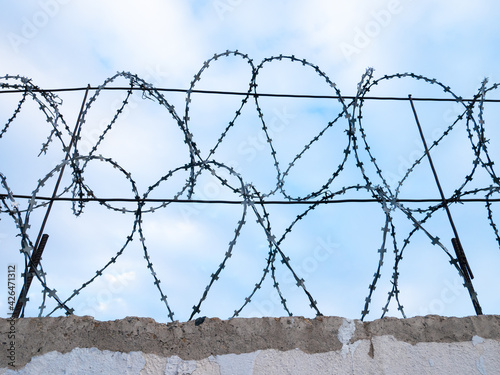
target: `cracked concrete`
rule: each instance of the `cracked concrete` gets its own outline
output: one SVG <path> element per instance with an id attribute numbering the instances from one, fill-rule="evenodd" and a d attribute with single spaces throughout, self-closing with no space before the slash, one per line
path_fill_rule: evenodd
<path id="1" fill-rule="evenodd" d="M 115 321 L 101 322 L 89 317 L 30 318 L 20 319 L 15 322 L 15 367 L 10 366 L 8 357 L 10 341 L 7 337 L 13 326 L 7 319 L 0 319 L 1 350 L 0 363 L 0 374 L 70 373 L 75 374 L 206 374 L 323 374 L 334 372 L 344 374 L 500 374 L 500 316 L 453 318 L 430 316 L 405 319 L 387 318 L 369 322 L 333 317 L 321 317 L 310 319 L 300 317 L 235 319 L 224 321 L 216 318 L 208 319 L 198 326 L 193 322 L 160 324 L 151 319 L 130 317 Z"/>

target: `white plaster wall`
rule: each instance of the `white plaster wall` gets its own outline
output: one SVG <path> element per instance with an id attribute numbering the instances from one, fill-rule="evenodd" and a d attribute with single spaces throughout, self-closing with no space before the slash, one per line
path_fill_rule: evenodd
<path id="1" fill-rule="evenodd" d="M 81 375 L 107 374 L 114 375 L 179 375 L 187 374 L 198 375 L 205 374 L 209 375 L 294 374 L 312 374 L 316 375 L 337 374 L 360 375 L 364 374 L 383 375 L 419 374 L 459 375 L 466 374 L 493 375 L 500 374 L 500 345 L 498 341 L 474 336 L 470 342 L 448 343 L 418 343 L 414 345 L 405 342 L 397 341 L 393 336 L 378 336 L 368 340 L 359 340 L 348 344 L 348 332 L 341 350 L 322 353 L 308 354 L 298 349 L 289 351 L 261 350 L 250 353 L 218 355 L 199 360 L 183 360 L 176 356 L 165 357 L 139 352 L 122 353 L 92 348 L 75 348 L 70 352 L 63 354 L 54 351 L 34 358 L 24 367 L 17 370 L 1 369 L 0 374 L 5 375 L 46 374 L 60 375 L 64 374 Z M 339 330 L 339 337 L 347 333 Z M 373 344 L 373 358 L 369 353 Z"/>
<path id="2" fill-rule="evenodd" d="M 301 374 L 398 375 L 413 374 L 466 375 L 470 374 L 489 375 L 500 375 L 500 316 L 488 316 L 457 318 L 447 318 L 432 316 L 403 319 L 388 318 L 370 322 L 363 322 L 335 317 L 322 317 L 312 320 L 299 317 L 222 320 L 211 318 L 198 325 L 192 322 L 161 324 L 149 319 L 131 317 L 111 322 L 98 322 L 89 317 L 71 317 L 53 318 L 27 318 L 16 321 L 16 368 L 8 368 L 6 359 L 0 356 L 0 375 L 40 374 L 55 375 L 65 374 L 78 375 L 106 374 L 111 375 L 200 375 Z M 0 335 L 4 338 L 9 331 L 10 323 L 0 319 Z M 6 354 L 9 347 L 7 341 L 0 340 L 1 353 Z"/>

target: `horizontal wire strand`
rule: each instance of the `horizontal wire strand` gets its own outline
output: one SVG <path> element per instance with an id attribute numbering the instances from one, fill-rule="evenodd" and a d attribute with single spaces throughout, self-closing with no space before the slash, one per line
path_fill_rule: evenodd
<path id="1" fill-rule="evenodd" d="M 268 93 L 258 93 L 234 91 L 202 90 L 195 90 L 176 88 L 144 87 L 94 87 L 88 89 L 92 91 L 100 90 L 103 91 L 148 91 L 150 90 L 162 92 L 172 92 L 198 94 L 229 95 L 238 96 L 267 97 L 293 98 L 304 99 L 347 99 L 352 100 L 356 99 L 361 100 L 402 101 L 409 101 L 408 97 L 388 96 L 374 96 L 358 97 L 350 95 L 324 95 L 302 94 Z M 72 87 L 74 88 L 30 89 L 30 91 L 44 93 L 68 92 L 85 91 L 87 87 Z M 413 101 L 449 102 L 459 102 L 461 101 L 454 98 L 415 97 L 411 97 Z M 0 90 L 0 94 L 13 93 L 25 93 L 23 88 L 18 90 Z M 480 98 L 461 98 L 462 102 L 476 102 Z M 482 102 L 500 103 L 500 99 L 488 99 L 484 98 Z"/>
<path id="2" fill-rule="evenodd" d="M 150 202 L 155 203 L 180 203 L 223 204 L 245 204 L 246 200 L 226 200 L 182 199 L 156 198 L 106 198 L 90 197 L 82 198 L 60 197 L 53 197 L 35 196 L 36 200 L 49 201 L 87 202 L 141 202 L 146 203 Z M 282 204 L 300 205 L 309 204 L 328 204 L 351 203 L 380 203 L 380 199 L 371 198 L 361 199 L 350 198 L 346 199 L 334 199 L 297 201 L 277 200 L 254 200 L 254 204 L 271 204 L 275 205 Z M 493 198 L 489 199 L 483 198 L 461 198 L 459 199 L 447 199 L 446 203 L 489 203 L 500 202 L 500 198 Z M 441 203 L 444 201 L 439 198 L 424 198 L 420 199 L 416 198 L 399 198 L 394 200 L 395 203 Z M 13 194 L 12 197 L 18 199 L 32 199 L 32 195 L 21 195 Z M 0 194 L 0 198 L 10 198 L 5 194 Z"/>

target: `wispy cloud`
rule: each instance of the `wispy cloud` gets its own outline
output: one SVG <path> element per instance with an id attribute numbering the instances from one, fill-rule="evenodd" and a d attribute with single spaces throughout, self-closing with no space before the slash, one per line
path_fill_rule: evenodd
<path id="1" fill-rule="evenodd" d="M 319 66 L 345 95 L 353 95 L 366 68 L 373 65 L 376 77 L 410 70 L 443 80 L 464 97 L 476 94 L 483 76 L 497 76 L 498 6 L 492 2 L 383 0 L 367 2 L 210 0 L 203 5 L 182 1 L 118 2 L 44 0 L 9 4 L 0 16 L 0 74 L 22 74 L 44 88 L 97 85 L 120 70 L 135 73 L 154 86 L 187 88 L 204 62 L 216 53 L 239 49 L 256 63 L 275 54 L 294 55 Z M 296 226 L 282 245 L 325 313 L 358 318 L 378 261 L 384 215 L 374 206 L 319 207 Z M 242 207 L 188 206 L 172 205 L 142 217 L 146 241 L 157 275 L 176 312 L 175 319 L 186 319 L 224 257 L 241 214 Z M 132 229 L 133 215 L 109 211 L 88 202 L 83 217 L 74 219 L 67 203 L 54 210 L 47 229 L 51 235 L 44 261 L 50 283 L 66 298 L 120 250 Z M 136 177 L 141 194 L 173 168 L 189 161 L 189 151 L 179 128 L 166 109 L 136 92 L 97 153 L 115 159 Z M 108 319 L 132 314 L 149 315 L 161 321 L 168 321 L 137 234 L 118 262 L 73 302 L 77 313 L 93 312 L 97 318 Z M 425 313 L 470 314 L 472 310 L 466 291 L 455 289 L 457 272 L 449 266 L 447 257 L 423 235 L 415 235 L 401 265 L 401 298 L 409 316 Z M 308 142 L 342 110 L 336 100 L 258 98 L 283 171 Z M 396 183 L 422 152 L 408 104 L 365 102 L 363 123 L 373 154 Z M 18 120 L 0 141 L 1 169 L 17 192 L 30 195 L 38 179 L 64 157 L 60 148 L 36 158 L 49 127 L 32 101 Z M 247 222 L 232 256 L 206 301 L 207 313 L 229 317 L 256 285 L 268 260 L 267 236 L 253 212 L 249 210 Z M 252 98 L 245 107 L 240 118 L 212 158 L 233 166 L 244 179 L 266 193 L 274 188 L 277 179 L 271 150 Z M 341 161 L 345 146 L 348 120 L 344 117 L 328 130 L 297 163 L 285 180 L 286 191 L 299 195 L 321 188 Z M 207 155 L 234 116 L 243 98 L 192 94 L 188 124 L 203 155 Z M 285 61 L 266 63 L 258 77 L 258 92 L 334 94 L 334 89 L 311 67 Z M 469 215 L 481 218 L 481 252 L 475 248 L 473 235 L 464 234 L 463 241 L 474 269 L 478 269 L 478 291 L 491 313 L 500 306 L 481 270 L 495 278 L 491 268 L 500 256 L 483 206 L 472 214 L 453 206 L 459 228 L 467 233 Z M 463 120 L 435 153 L 437 167 L 445 176 L 443 184 L 449 195 L 471 165 L 449 168 L 447 163 L 469 163 L 471 150 Z M 202 73 L 197 89 L 247 91 L 252 69 L 245 59 L 222 57 Z M 79 144 L 83 153 L 89 152 L 123 100 L 125 93 L 106 93 L 100 96 L 89 111 Z M 101 194 L 131 196 L 130 182 L 109 163 L 91 162 L 85 181 Z M 461 113 L 454 105 L 417 103 L 429 141 L 435 140 Z M 374 86 L 369 95 L 446 95 L 441 90 L 410 78 Z M 295 313 L 314 316 L 306 297 L 280 261 L 277 277 Z M 269 279 L 242 315 L 285 314 Z M 401 192 L 428 196 L 436 192 L 424 159 Z M 205 199 L 239 199 L 207 173 L 194 188 L 195 197 Z M 10 260 L 22 265 L 14 225 L 3 215 L 0 224 L 0 245 Z M 372 318 L 378 317 L 387 298 L 394 257 L 389 248 L 379 286 L 373 298 Z M 270 207 L 273 232 L 278 238 L 302 211 L 297 207 Z M 60 93 L 64 101 L 61 111 L 72 128 L 83 97 L 80 93 Z M 352 157 L 331 188 L 364 182 Z M 181 171 L 160 186 L 151 196 L 160 198 L 177 191 L 189 175 Z M 428 225 L 449 246 L 450 228 L 439 214 Z M 164 93 L 181 119 L 185 114 L 186 95 L 182 93 Z M 2 94 L 0 101 L 0 127 L 9 118 L 16 103 Z M 401 243 L 413 224 L 400 214 L 396 239 Z M 34 285 L 28 314 L 36 316 L 41 295 L 39 286 Z M 41 212 L 32 215 L 32 238 L 42 217 Z M 486 121 L 493 124 L 498 115 L 493 109 Z M 380 183 L 373 166 L 366 173 Z M 495 130 L 489 130 L 491 141 L 495 145 Z M 490 181 L 485 172 L 478 182 Z M 391 305 L 391 314 L 397 314 L 397 306 Z M 69 173 L 62 184 L 71 183 Z M 127 79 L 115 82 L 128 86 Z"/>

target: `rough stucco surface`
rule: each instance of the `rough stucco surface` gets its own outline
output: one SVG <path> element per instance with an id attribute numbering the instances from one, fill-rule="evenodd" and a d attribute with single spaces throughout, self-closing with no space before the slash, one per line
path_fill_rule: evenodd
<path id="1" fill-rule="evenodd" d="M 193 322 L 160 324 L 151 319 L 129 317 L 121 320 L 102 322 L 89 317 L 72 316 L 56 318 L 29 318 L 16 320 L 15 367 L 9 367 L 7 357 L 9 341 L 7 337 L 11 324 L 5 319 L 0 319 L 1 350 L 0 374 L 135 374 L 145 375 L 162 374 L 172 375 L 179 374 L 339 374 L 500 374 L 500 316 L 486 316 L 459 318 L 432 316 L 405 319 L 387 318 L 369 322 L 363 322 L 336 317 L 321 317 L 310 319 L 300 317 L 236 319 L 225 321 L 216 318 L 208 319 L 198 326 Z"/>

